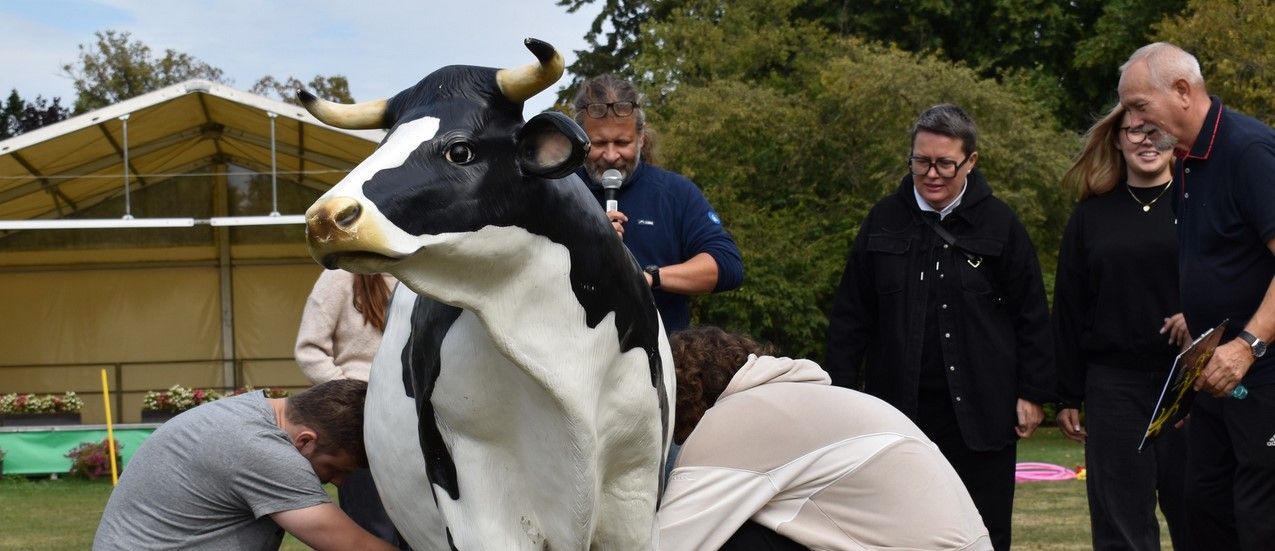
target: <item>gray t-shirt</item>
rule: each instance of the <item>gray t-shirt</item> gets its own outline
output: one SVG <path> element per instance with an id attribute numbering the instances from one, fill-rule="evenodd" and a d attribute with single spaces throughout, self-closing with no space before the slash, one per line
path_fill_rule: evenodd
<path id="1" fill-rule="evenodd" d="M 269 516 L 273 513 L 309 507 L 331 501 L 310 464 L 292 445 L 286 433 L 276 425 L 274 413 L 261 391 L 210 402 L 184 413 L 167 422 L 146 439 L 129 462 L 107 504 L 94 540 L 94 550 L 177 549 L 239 550 L 278 549 L 284 532 Z"/>

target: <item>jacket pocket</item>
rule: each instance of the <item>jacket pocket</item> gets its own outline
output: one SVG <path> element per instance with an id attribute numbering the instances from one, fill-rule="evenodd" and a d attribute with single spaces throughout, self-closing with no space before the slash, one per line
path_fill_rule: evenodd
<path id="1" fill-rule="evenodd" d="M 911 244 L 907 238 L 889 235 L 869 235 L 865 249 L 873 263 L 875 287 L 878 293 L 883 294 L 897 293 L 903 290 L 906 281 L 907 261 L 907 253 Z"/>
<path id="2" fill-rule="evenodd" d="M 993 283 L 991 270 L 993 266 L 998 265 L 1004 250 L 1005 241 L 979 237 L 961 237 L 958 243 L 960 247 L 971 254 L 975 255 L 980 262 L 966 258 L 962 255 L 958 255 L 958 273 L 960 274 L 962 287 L 967 291 L 975 294 L 1001 296 Z"/>

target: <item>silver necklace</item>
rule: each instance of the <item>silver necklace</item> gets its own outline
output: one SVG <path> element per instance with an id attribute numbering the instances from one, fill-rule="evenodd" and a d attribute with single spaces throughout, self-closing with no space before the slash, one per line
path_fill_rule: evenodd
<path id="1" fill-rule="evenodd" d="M 1152 205 L 1165 195 L 1172 185 L 1173 181 L 1171 178 L 1164 186 L 1164 189 L 1153 199 L 1149 202 L 1143 203 L 1132 190 L 1132 186 L 1126 185 L 1126 188 L 1133 199 L 1140 205 L 1144 213 L 1150 211 Z"/>

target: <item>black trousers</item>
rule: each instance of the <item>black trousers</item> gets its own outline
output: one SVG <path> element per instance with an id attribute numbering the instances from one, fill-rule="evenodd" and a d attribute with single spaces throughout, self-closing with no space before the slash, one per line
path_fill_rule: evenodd
<path id="1" fill-rule="evenodd" d="M 411 548 L 398 532 L 385 511 L 369 469 L 361 468 L 349 474 L 338 489 L 339 506 L 356 524 L 380 538 L 403 550 L 410 550 Z"/>
<path id="2" fill-rule="evenodd" d="M 941 393 L 937 398 L 932 392 L 922 392 L 920 413 L 917 420 L 918 427 L 935 443 L 961 479 L 981 516 L 996 551 L 1009 551 L 1012 537 L 1012 513 L 1015 487 L 1016 457 L 1016 441 L 1001 449 L 989 451 L 974 451 L 967 446 L 962 435 L 954 412 Z"/>
<path id="3" fill-rule="evenodd" d="M 1086 480 L 1094 550 L 1117 550 L 1156 551 L 1161 550 L 1159 524 L 1155 511 L 1157 500 L 1167 522 L 1174 549 L 1180 551 L 1192 550 L 1187 537 L 1184 498 L 1186 466 L 1186 440 L 1183 431 L 1168 428 L 1140 453 L 1137 448 L 1145 432 L 1166 377 L 1165 373 L 1124 369 L 1091 364 L 1086 367 L 1085 424 L 1088 435 L 1085 446 Z"/>
<path id="4" fill-rule="evenodd" d="M 749 519 L 718 551 L 806 551 L 807 548 Z"/>
<path id="5" fill-rule="evenodd" d="M 1190 534 L 1199 549 L 1221 549 L 1268 550 L 1275 544 L 1275 384 L 1247 389 L 1250 393 L 1244 400 L 1220 399 L 1201 393 L 1197 395 L 1187 422 L 1188 458 L 1186 488 Z"/>

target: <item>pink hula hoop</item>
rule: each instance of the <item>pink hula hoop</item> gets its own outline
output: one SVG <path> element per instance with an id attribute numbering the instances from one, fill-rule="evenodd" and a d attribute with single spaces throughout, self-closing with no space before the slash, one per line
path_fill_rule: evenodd
<path id="1" fill-rule="evenodd" d="M 1076 472 L 1061 466 L 1047 463 L 1029 462 L 1025 462 L 1016 464 L 1016 473 L 1015 480 L 1020 483 L 1027 482 L 1054 481 L 1072 480 L 1078 476 Z"/>

